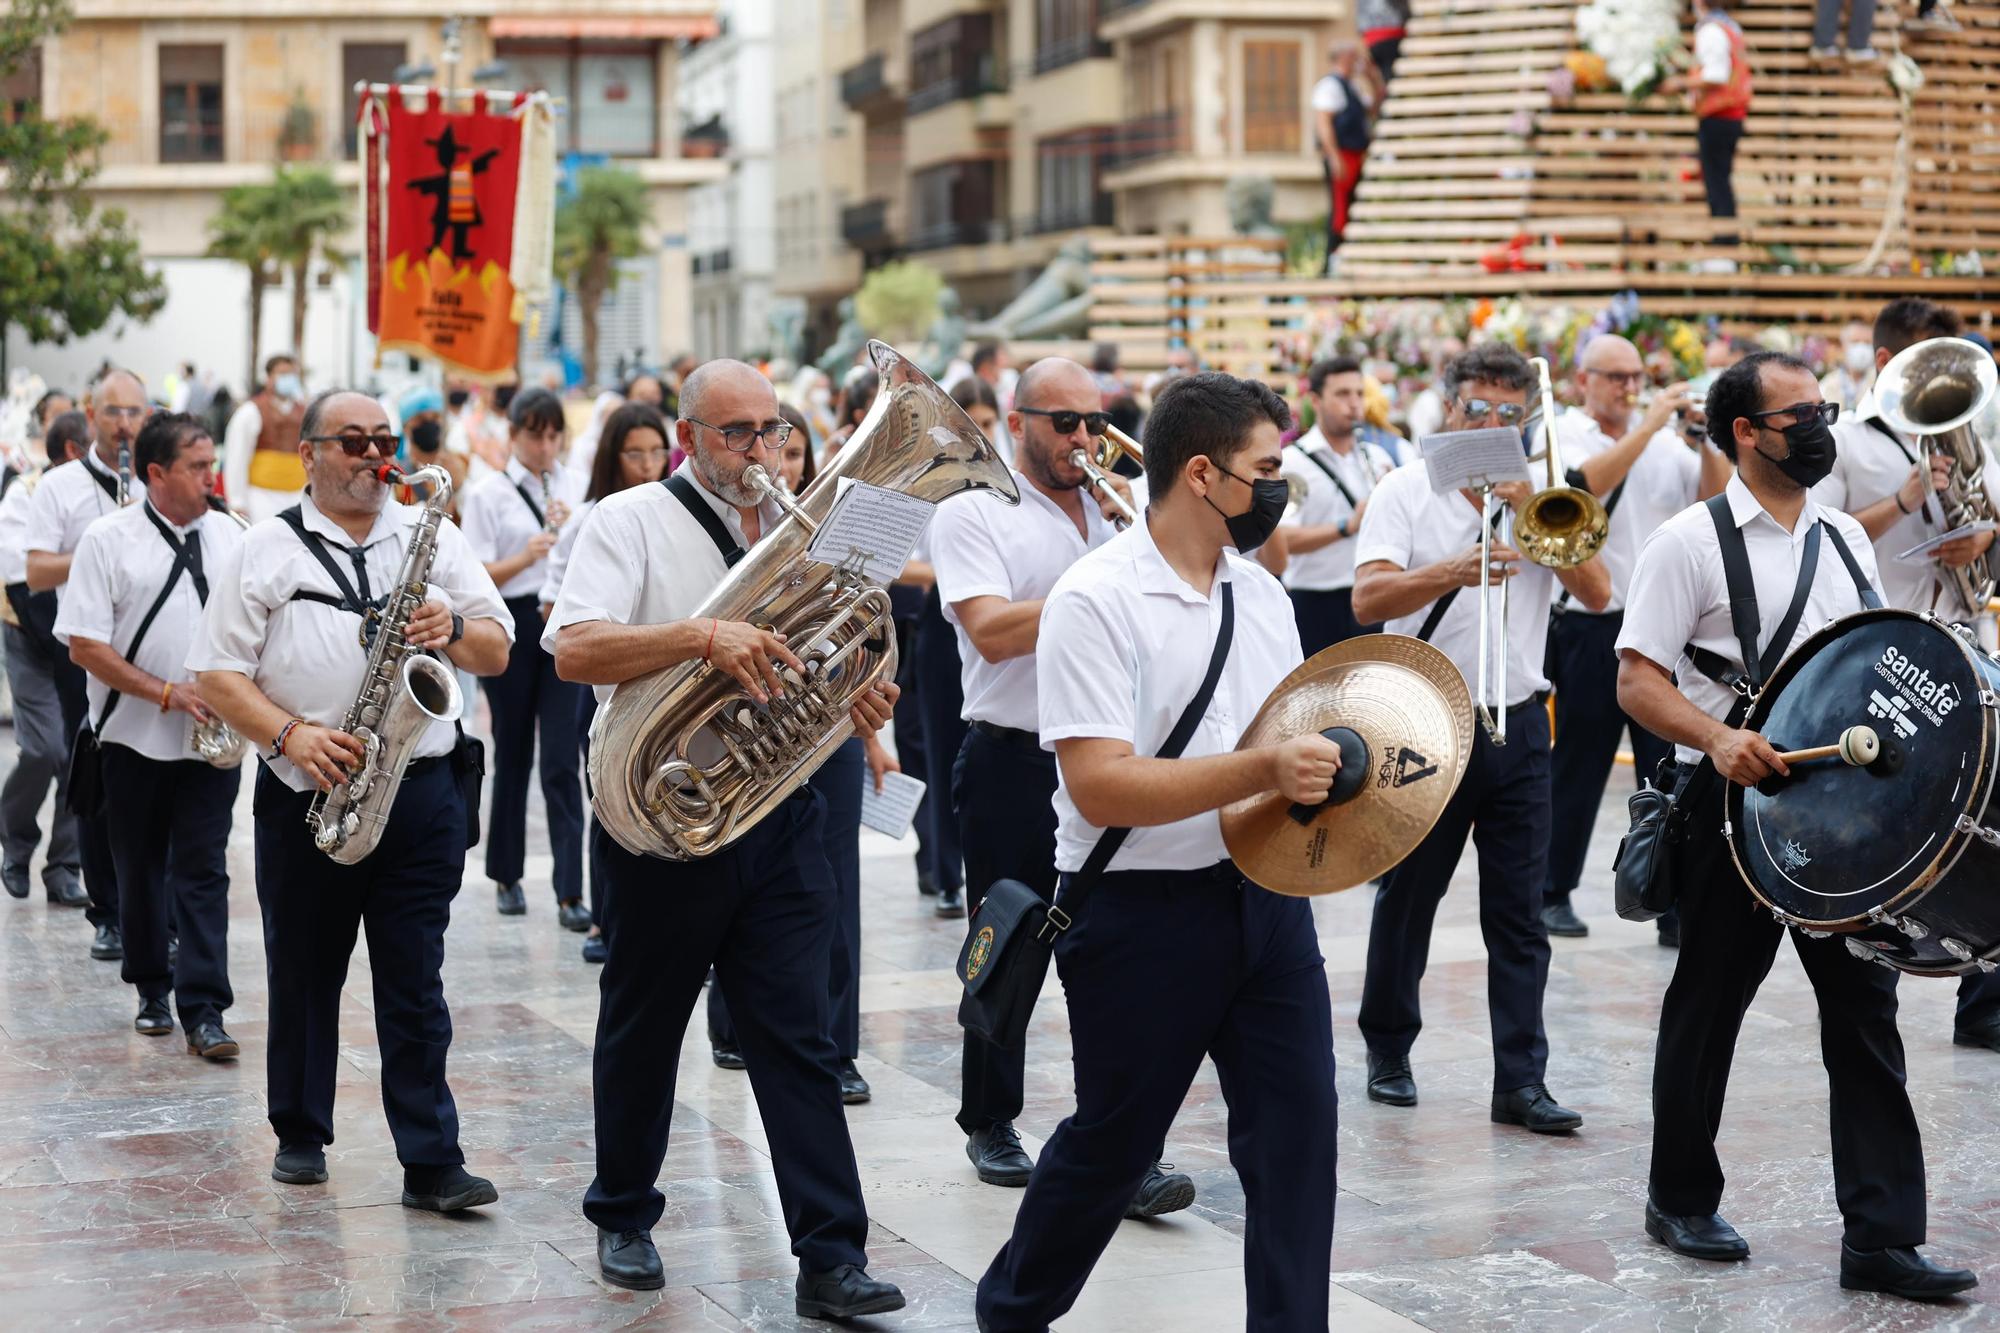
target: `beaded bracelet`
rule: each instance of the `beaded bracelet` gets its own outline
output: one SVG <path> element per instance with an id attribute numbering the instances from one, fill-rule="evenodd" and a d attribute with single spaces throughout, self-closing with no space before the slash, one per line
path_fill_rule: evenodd
<path id="1" fill-rule="evenodd" d="M 160 711 L 164 713 L 170 710 L 173 687 L 172 682 L 164 682 L 159 705 Z"/>
<path id="2" fill-rule="evenodd" d="M 303 719 L 295 717 L 288 720 L 277 736 L 273 743 L 273 759 L 285 757 L 285 746 L 294 729 L 303 724 Z"/>

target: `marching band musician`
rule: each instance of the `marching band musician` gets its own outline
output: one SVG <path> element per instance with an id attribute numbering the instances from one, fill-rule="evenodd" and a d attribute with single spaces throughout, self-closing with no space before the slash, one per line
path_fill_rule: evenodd
<path id="1" fill-rule="evenodd" d="M 598 1261 L 606 1282 L 633 1289 L 658 1289 L 665 1274 L 650 1232 L 665 1207 L 656 1183 L 666 1152 L 682 1036 L 711 964 L 725 993 L 767 1134 L 785 1220 L 800 1267 L 795 1302 L 803 1317 L 844 1318 L 902 1308 L 901 1291 L 866 1275 L 867 1215 L 842 1105 L 836 1050 L 827 1027 L 828 972 L 836 927 L 836 893 L 821 839 L 824 800 L 803 785 L 733 844 L 700 860 L 672 864 L 631 854 L 599 828 L 592 850 L 608 867 L 607 941 L 593 1073 L 598 1173 L 584 1199 L 584 1213 L 599 1229 Z M 802 665 L 778 635 L 748 623 L 690 617 L 746 549 L 781 520 L 781 510 L 742 480 L 750 463 L 773 469 L 789 434 L 768 380 L 746 363 L 719 359 L 696 368 L 681 385 L 676 437 L 687 458 L 665 485 L 635 487 L 602 500 L 581 533 L 543 639 L 564 679 L 597 686 L 602 702 L 620 682 L 698 659 L 734 678 L 760 704 Z M 857 731 L 872 733 L 889 720 L 896 690 L 886 685 L 863 696 L 853 712 Z"/>
<path id="2" fill-rule="evenodd" d="M 1952 458 L 1939 452 L 1920 458 L 1919 449 L 1886 424 L 1871 385 L 1857 410 L 1833 426 L 1838 450 L 1833 470 L 1812 492 L 1817 503 L 1853 514 L 1874 544 L 1885 605 L 1918 611 L 1932 611 L 1948 622 L 1972 625 L 1982 645 L 1994 647 L 1995 621 L 1988 608 L 1968 606 L 1948 568 L 1965 566 L 1987 552 L 1996 536 L 1988 530 L 1939 545 L 1928 560 L 1900 560 L 1900 553 L 1944 534 L 1948 527 L 1938 495 L 1953 482 Z M 1896 355 L 1920 340 L 1959 336 L 1963 325 L 1955 310 L 1911 296 L 1891 302 L 1879 312 L 1873 328 L 1874 363 L 1877 374 Z M 1972 972 L 1961 979 L 1954 1028 L 1954 1044 L 2000 1051 L 2000 973 Z M 1991 441 L 1984 441 L 1988 488 L 2000 477 Z"/>
<path id="3" fill-rule="evenodd" d="M 1582 1116 L 1557 1104 L 1546 1087 L 1547 1040 L 1541 1013 L 1551 949 L 1540 919 L 1551 813 L 1547 684 L 1543 671 L 1550 608 L 1559 586 L 1589 612 L 1604 609 L 1612 581 L 1601 556 L 1564 570 L 1530 563 L 1496 537 L 1487 568 L 1480 565 L 1481 498 L 1471 490 L 1445 496 L 1433 493 L 1424 464 L 1414 462 L 1384 480 L 1368 509 L 1356 552 L 1355 615 L 1434 643 L 1472 683 L 1483 652 L 1507 653 L 1506 744 L 1497 744 L 1477 726 L 1469 768 L 1441 818 L 1412 854 L 1383 878 L 1375 901 L 1359 1024 L 1368 1044 L 1369 1099 L 1396 1106 L 1415 1105 L 1417 1091 L 1408 1056 L 1422 1027 L 1419 996 L 1435 914 L 1470 833 L 1479 852 L 1481 928 L 1488 952 L 1488 998 L 1495 1058 L 1491 1119 L 1542 1133 L 1567 1133 L 1582 1124 Z M 1487 343 L 1458 356 L 1445 370 L 1446 431 L 1518 426 L 1524 418 L 1532 370 L 1511 347 Z M 1511 613 L 1495 632 L 1506 640 L 1492 649 L 1480 641 L 1482 588 L 1513 579 Z M 1531 484 L 1514 481 L 1493 489 L 1517 514 L 1531 495 Z"/>
<path id="4" fill-rule="evenodd" d="M 1070 460 L 1074 451 L 1094 451 L 1108 421 L 1093 374 L 1077 362 L 1053 356 L 1036 361 L 1020 378 L 1010 424 L 1019 507 L 969 495 L 940 506 L 928 539 L 944 614 L 956 628 L 967 733 L 951 769 L 951 795 L 965 861 L 967 891 L 975 902 L 999 878 L 1015 879 L 1052 900 L 1056 887 L 1058 762 L 1039 737 L 1036 657 L 1044 599 L 1068 567 L 1115 535 L 1103 501 L 1091 497 L 1087 475 Z M 985 1184 L 1024 1187 L 1033 1167 L 1013 1124 L 1024 1103 L 1025 1045 L 1004 1050 L 968 1030 L 964 1038 L 960 1127 L 968 1136 L 967 1154 Z M 1131 1203 L 1135 1216 L 1154 1216 L 1189 1206 L 1195 1191 L 1186 1175 L 1167 1176 L 1155 1163 Z"/>
<path id="5" fill-rule="evenodd" d="M 206 572 L 221 569 L 243 536 L 237 523 L 209 508 L 217 453 L 205 427 L 188 414 L 157 414 L 139 431 L 131 463 L 145 498 L 90 524 L 75 550 L 54 630 L 75 663 L 89 673 L 89 711 L 100 742 L 110 847 L 118 873 L 123 980 L 136 987 L 141 1001 L 134 1028 L 143 1035 L 165 1036 L 174 1030 L 167 995 L 174 999 L 190 1051 L 210 1060 L 235 1058 L 239 1047 L 221 1023 L 234 998 L 227 974 L 228 874 L 225 855 L 241 773 L 204 762 L 192 748 L 192 729 L 215 718 L 184 665 L 211 587 Z M 169 915 L 178 934 L 178 952 L 169 960 Z"/>
<path id="6" fill-rule="evenodd" d="M 121 451 L 127 458 L 148 410 L 143 382 L 129 371 L 111 367 L 100 376 L 88 395 L 86 409 L 97 442 L 78 462 L 52 467 L 36 490 L 29 514 L 25 579 L 30 591 L 56 590 L 59 602 L 77 546 L 90 523 L 119 507 Z M 122 959 L 117 876 L 104 815 L 77 818 L 84 883 L 90 902 L 85 914 L 95 930 L 90 957 L 106 961 Z M 65 732 L 72 742 L 88 716 L 84 671 L 72 662 L 57 659 L 56 676 Z"/>
<path id="7" fill-rule="evenodd" d="M 553 885 L 559 925 L 581 934 L 591 926 L 590 912 L 583 904 L 582 841 L 584 826 L 578 764 L 579 687 L 557 676 L 553 656 L 541 646 L 540 598 L 548 555 L 571 511 L 573 475 L 558 459 L 566 428 L 561 401 L 546 388 L 528 388 L 515 396 L 509 408 L 511 456 L 503 473 L 488 476 L 470 489 L 460 506 L 466 541 L 500 590 L 514 623 L 513 645 L 506 672 L 485 680 L 495 739 L 494 785 L 486 839 L 485 870 L 496 886 L 496 906 L 501 915 L 524 915 L 527 906 L 520 882 L 525 860 L 529 777 L 538 762 L 553 865 Z"/>
<path id="8" fill-rule="evenodd" d="M 467 811 L 453 762 L 453 726 L 434 722 L 416 741 L 379 845 L 355 865 L 337 863 L 318 849 L 306 816 L 316 794 L 344 781 L 363 756 L 362 742 L 339 728 L 363 686 L 369 653 L 362 643 L 365 610 L 382 607 L 402 571 L 418 513 L 392 501 L 375 471 L 394 456 L 397 442 L 381 404 L 359 391 L 334 389 L 314 398 L 303 415 L 299 453 L 309 481 L 298 508 L 254 526 L 213 575 L 211 598 L 189 658 L 203 701 L 261 752 L 253 806 L 256 883 L 264 931 L 269 990 L 268 1117 L 279 1143 L 271 1176 L 282 1183 L 308 1185 L 327 1180 L 324 1148 L 332 1142 L 341 992 L 358 927 L 367 931 L 385 1114 L 404 1173 L 403 1205 L 448 1212 L 496 1201 L 494 1186 L 464 1170 L 456 1108 L 444 1074 L 452 1028 L 440 978 L 450 906 L 463 876 Z M 512 622 L 497 591 L 455 526 L 442 523 L 427 580 L 431 596 L 407 622 L 407 643 L 482 676 L 504 669 Z"/>
<path id="9" fill-rule="evenodd" d="M 1650 784 L 1670 747 L 1625 716 L 1616 705 L 1614 643 L 1622 620 L 1632 565 L 1642 544 L 1662 522 L 1698 500 L 1720 492 L 1729 477 L 1729 461 L 1704 442 L 1700 427 L 1672 428 L 1690 404 L 1686 385 L 1674 385 L 1657 394 L 1643 413 L 1635 409 L 1647 376 L 1638 349 L 1622 336 L 1607 334 L 1591 339 L 1580 356 L 1577 377 L 1583 403 L 1558 416 L 1557 440 L 1572 483 L 1603 500 L 1611 528 L 1601 556 L 1612 583 L 1611 600 L 1601 612 L 1574 606 L 1566 593 L 1558 594 L 1549 628 L 1546 671 L 1554 691 L 1554 742 L 1551 762 L 1554 803 L 1542 921 L 1551 935 L 1579 937 L 1589 932 L 1571 906 L 1621 735 L 1630 731 L 1636 780 Z M 1669 915 L 1659 921 L 1662 942 L 1670 942 L 1677 925 Z"/>
<path id="10" fill-rule="evenodd" d="M 1233 801 L 1275 789 L 1296 802 L 1324 801 L 1340 761 L 1337 747 L 1316 732 L 1271 748 L 1233 749 L 1262 702 L 1302 657 L 1291 605 L 1278 581 L 1247 556 L 1274 532 L 1287 502 L 1280 438 L 1291 417 L 1281 398 L 1259 382 L 1204 372 L 1173 380 L 1157 397 L 1143 440 L 1151 504 L 1140 521 L 1072 564 L 1047 596 L 1036 641 L 1040 739 L 1057 753 L 1059 901 L 1076 909 L 1053 947 L 1071 1018 L 1077 1108 L 1051 1135 L 1031 1176 L 1009 1239 L 978 1284 L 977 1319 L 991 1333 L 1042 1330 L 1069 1310 L 1146 1174 L 1205 1054 L 1215 1060 L 1230 1113 L 1230 1153 L 1248 1200 L 1245 1276 L 1249 1328 L 1325 1328 L 1336 1183 L 1336 1103 L 1329 994 L 1309 904 L 1249 884 L 1229 861 L 1216 811 Z M 1099 838 L 1120 825 L 1131 830 L 1092 886 L 1076 883 Z M 1183 712 L 1192 730 L 1181 757 L 1157 758 Z"/>
<path id="11" fill-rule="evenodd" d="M 1724 783 L 1701 788 L 1674 858 L 1682 946 L 1662 1006 L 1653 1088 L 1654 1134 L 1645 1225 L 1649 1235 L 1684 1256 L 1722 1261 L 1747 1259 L 1750 1246 L 1717 1212 L 1725 1181 L 1714 1143 L 1741 1021 L 1787 933 L 1816 995 L 1822 1051 L 1830 1086 L 1831 1153 L 1836 1195 L 1845 1224 L 1840 1263 L 1840 1286 L 1928 1300 L 1976 1286 L 1973 1273 L 1940 1268 L 1916 1252 L 1925 1241 L 1925 1166 L 1919 1131 L 1906 1090 L 1903 1047 L 1896 1025 L 1898 973 L 1850 953 L 1841 938 L 1786 930 L 1756 904 L 1736 873 L 1724 834 Z M 1821 505 L 1809 492 L 1834 467 L 1837 450 L 1817 381 L 1806 363 L 1781 353 L 1757 352 L 1728 370 L 1708 389 L 1706 407 L 1714 438 L 1740 469 L 1725 490 L 1754 586 L 1761 658 L 1773 663 L 1828 621 L 1863 609 L 1857 578 L 1875 579 L 1875 558 L 1858 521 Z M 1746 786 L 1789 770 L 1765 737 L 1727 722 L 1737 693 L 1688 661 L 1687 646 L 1702 649 L 1739 675 L 1745 671 L 1715 519 L 1704 505 L 1666 521 L 1641 553 L 1632 577 L 1627 616 L 1618 639 L 1620 704 L 1636 721 L 1676 745 L 1683 783 L 1706 754 L 1720 778 Z M 1821 550 L 1808 582 L 1802 568 L 1808 538 L 1823 521 L 1857 566 L 1853 574 L 1835 551 Z M 1785 624 L 1800 586 L 1806 591 L 1789 643 L 1768 642 Z"/>
<path id="12" fill-rule="evenodd" d="M 1288 559 L 1282 578 L 1293 602 L 1304 652 L 1308 657 L 1326 647 L 1380 627 L 1359 623 L 1352 611 L 1355 542 L 1370 495 L 1396 464 L 1380 447 L 1359 437 L 1364 411 L 1364 380 L 1359 362 L 1349 356 L 1319 360 L 1308 369 L 1307 386 L 1316 414 L 1315 425 L 1285 449 L 1284 474 L 1301 480 L 1307 489 L 1292 522 L 1281 529 Z"/>

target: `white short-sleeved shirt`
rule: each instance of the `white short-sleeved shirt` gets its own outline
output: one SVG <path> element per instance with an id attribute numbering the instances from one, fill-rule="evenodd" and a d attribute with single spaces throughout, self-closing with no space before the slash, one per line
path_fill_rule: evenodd
<path id="1" fill-rule="evenodd" d="M 961 664 L 964 719 L 1031 732 L 1039 727 L 1036 660 L 1034 652 L 994 664 L 981 656 L 959 619 L 953 604 L 985 596 L 997 596 L 1010 603 L 1044 599 L 1066 570 L 1081 556 L 1110 540 L 1116 530 L 1103 518 L 1100 504 L 1086 495 L 1084 503 L 1088 537 L 1080 533 L 1072 519 L 1019 472 L 1013 473 L 1021 498 L 1017 506 L 978 493 L 941 507 L 931 522 L 929 544 L 944 616 L 956 628 Z"/>
<path id="2" fill-rule="evenodd" d="M 1856 412 L 1844 415 L 1833 428 L 1837 454 L 1832 472 L 1812 490 L 1813 499 L 1824 506 L 1850 514 L 1890 497 L 1904 484 L 1915 461 L 1924 458 L 1926 451 L 1904 437 L 1891 438 L 1870 421 L 1879 419 L 1879 409 L 1871 392 Z M 1907 561 L 1895 558 L 1902 552 L 1945 532 L 1942 504 L 1934 493 L 1928 504 L 1907 515 L 1899 515 L 1874 545 L 1885 605 L 1914 610 L 1933 610 L 1950 621 L 1968 621 L 1985 608 L 1967 608 L 1947 570 L 1929 558 Z M 1989 447 L 1987 455 L 1988 476 L 2000 477 L 2000 467 Z"/>
<path id="3" fill-rule="evenodd" d="M 1312 109 L 1317 112 L 1325 112 L 1337 115 L 1346 110 L 1347 94 L 1339 79 L 1330 74 L 1321 77 L 1314 85 L 1311 95 Z"/>
<path id="4" fill-rule="evenodd" d="M 1396 468 L 1392 459 L 1377 446 L 1357 439 L 1347 452 L 1334 451 L 1316 425 L 1283 451 L 1282 474 L 1301 478 L 1308 488 L 1290 526 L 1309 527 L 1345 523 L 1356 511 L 1320 463 L 1332 467 L 1340 482 L 1359 501 L 1366 501 L 1381 479 Z M 1287 588 L 1305 591 L 1332 591 L 1353 587 L 1355 539 L 1351 535 L 1311 552 L 1290 555 L 1282 580 Z"/>
<path id="5" fill-rule="evenodd" d="M 254 525 L 217 569 L 210 572 L 211 596 L 186 662 L 190 671 L 234 671 L 248 676 L 274 704 L 315 725 L 340 727 L 362 686 L 368 653 L 361 643 L 358 616 L 337 606 L 293 598 L 300 591 L 336 598 L 341 594 L 330 575 L 289 524 L 274 517 Z M 512 640 L 514 622 L 482 564 L 472 555 L 460 530 L 447 519 L 440 528 L 428 580 L 429 595 L 468 621 L 488 619 L 498 622 Z M 366 599 L 378 598 L 394 586 L 422 509 L 387 500 L 362 547 L 368 586 L 354 589 Z M 354 585 L 353 542 L 303 493 L 299 504 L 306 529 L 322 538 L 345 578 Z M 449 754 L 456 740 L 451 723 L 433 723 L 414 748 L 415 759 Z M 314 785 L 287 760 L 265 758 L 275 775 L 295 791 L 311 791 Z M 252 736 L 251 742 L 265 751 L 273 738 Z"/>
<path id="6" fill-rule="evenodd" d="M 1690 702 L 1715 719 L 1725 718 L 1738 696 L 1685 661 L 1684 645 L 1701 647 L 1741 669 L 1744 658 L 1733 627 L 1719 539 L 1705 504 L 1687 509 L 1662 525 L 1643 548 L 1633 577 L 1627 615 L 1616 645 L 1620 652 L 1631 650 L 1677 675 L 1680 690 Z M 1809 495 L 1794 530 L 1788 532 L 1767 513 L 1740 477 L 1731 477 L 1725 493 L 1748 553 L 1760 618 L 1760 660 L 1769 672 L 1799 643 L 1836 618 L 1864 609 L 1852 577 L 1829 540 L 1822 539 L 1816 573 L 1792 643 L 1775 652 L 1767 642 L 1790 608 L 1808 531 L 1821 518 L 1837 530 L 1870 582 L 1877 580 L 1874 554 L 1859 523 L 1850 516 L 1827 508 Z M 1685 763 L 1698 763 L 1702 752 L 1680 745 L 1676 754 Z"/>
<path id="7" fill-rule="evenodd" d="M 89 526 L 78 544 L 54 629 L 55 636 L 67 646 L 76 636 L 105 643 L 139 668 L 174 685 L 190 679 L 187 658 L 204 612 L 192 575 L 184 569 L 132 658 L 131 645 L 176 559 L 148 517 L 149 501 L 114 511 Z M 149 759 L 166 762 L 196 758 L 189 745 L 194 721 L 186 712 L 161 710 L 156 699 L 127 698 L 112 711 L 100 740 L 124 746 Z M 244 533 L 230 518 L 210 511 L 185 528 L 167 523 L 177 541 L 199 540 L 203 572 L 213 592 L 215 578 L 242 540 Z M 110 688 L 93 675 L 86 682 L 91 719 L 101 715 Z"/>
<path id="8" fill-rule="evenodd" d="M 36 489 L 30 508 L 24 550 L 61 555 L 74 552 L 88 524 L 118 508 L 112 493 L 107 493 L 101 481 L 109 481 L 115 490 L 117 472 L 100 461 L 94 448 L 78 459 L 50 469 Z"/>
<path id="9" fill-rule="evenodd" d="M 1660 524 L 1698 499 L 1702 465 L 1699 457 L 1674 430 L 1665 427 L 1650 440 L 1628 473 L 1610 523 L 1610 535 L 1600 555 L 1612 581 L 1612 596 L 1604 614 L 1623 610 L 1633 567 L 1642 544 Z M 1574 407 L 1558 415 L 1558 439 L 1563 461 L 1572 469 L 1618 443 L 1618 437 L 1607 434 L 1590 414 Z M 1572 603 L 1567 609 L 1569 614 L 1590 614 Z"/>
<path id="10" fill-rule="evenodd" d="M 1712 84 L 1727 84 L 1731 74 L 1731 45 L 1727 25 L 1721 21 L 1703 21 L 1696 26 L 1694 41 L 1694 52 L 1701 82 Z"/>
<path id="11" fill-rule="evenodd" d="M 1221 581 L 1233 586 L 1234 620 L 1232 647 L 1207 712 L 1182 754 L 1189 759 L 1229 752 L 1276 685 L 1304 659 L 1290 601 L 1277 579 L 1252 561 L 1226 548 L 1216 564 L 1217 585 L 1205 596 L 1186 583 L 1163 558 L 1143 520 L 1081 558 L 1061 577 L 1046 601 L 1040 629 L 1040 736 L 1048 750 L 1059 740 L 1088 737 L 1128 741 L 1139 756 L 1156 755 L 1204 678 L 1222 616 Z M 1173 823 L 1134 830 L 1107 867 L 1112 870 L 1199 870 L 1228 858 L 1217 811 Z M 1063 782 L 1053 800 L 1058 819 L 1057 868 L 1066 872 L 1079 871 L 1102 832 L 1081 817 Z"/>
<path id="12" fill-rule="evenodd" d="M 691 617 L 729 570 L 708 532 L 664 484 L 650 483 L 625 490 L 599 501 L 579 536 L 540 642 L 552 654 L 562 627 L 597 620 L 626 625 L 666 624 Z M 688 461 L 674 474 L 686 476 L 738 543 L 748 546 L 737 509 L 706 489 Z M 762 531 L 769 532 L 784 517 L 777 503 L 767 500 L 759 509 Z M 600 703 L 610 699 L 617 686 L 593 686 Z"/>
<path id="13" fill-rule="evenodd" d="M 33 495 L 37 487 L 37 478 L 32 474 L 23 474 L 15 479 L 0 498 L 0 588 L 26 581 L 26 542 Z"/>
<path id="14" fill-rule="evenodd" d="M 544 575 L 538 602 L 543 606 L 553 606 L 557 598 L 580 532 L 588 515 L 595 507 L 597 501 L 589 500 L 581 503 L 563 528 L 543 565 Z"/>
<path id="15" fill-rule="evenodd" d="M 1355 554 L 1357 567 L 1382 560 L 1406 571 L 1456 557 L 1479 542 L 1482 514 L 1458 492 L 1438 496 L 1432 491 L 1426 466 L 1419 460 L 1399 468 L 1382 482 L 1365 512 Z M 1543 672 L 1550 610 L 1559 585 L 1552 569 L 1523 560 L 1510 582 L 1507 627 L 1507 707 L 1518 706 L 1550 686 Z M 1429 641 L 1454 662 L 1471 689 L 1478 679 L 1480 589 L 1462 586 Z M 1384 625 L 1388 633 L 1417 636 L 1434 603 Z M 1496 544 L 1512 545 L 1513 515 L 1509 507 L 1500 521 Z M 1499 631 L 1496 587 L 1488 632 L 1497 638 Z"/>
<path id="16" fill-rule="evenodd" d="M 573 507 L 580 496 L 577 474 L 558 461 L 551 470 L 546 496 L 541 479 L 516 460 L 510 458 L 504 473 L 491 474 L 469 488 L 459 506 L 460 520 L 467 543 L 478 560 L 487 565 L 517 555 L 543 527 L 550 498 Z M 513 575 L 499 590 L 504 599 L 538 596 L 545 581 L 547 556 Z M 529 503 L 530 498 L 543 515 L 539 521 Z"/>

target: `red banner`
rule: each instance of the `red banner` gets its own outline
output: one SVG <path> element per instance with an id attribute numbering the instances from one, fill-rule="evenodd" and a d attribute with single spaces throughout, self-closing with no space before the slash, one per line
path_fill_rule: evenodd
<path id="1" fill-rule="evenodd" d="M 388 175 L 381 202 L 387 237 L 379 256 L 379 303 L 374 313 L 381 348 L 438 358 L 450 373 L 474 379 L 503 380 L 513 378 L 519 331 L 513 317 L 514 289 L 509 278 L 521 153 L 521 123 L 512 116 L 481 109 L 458 115 L 438 110 L 435 96 L 414 107 L 392 93 L 388 118 Z"/>

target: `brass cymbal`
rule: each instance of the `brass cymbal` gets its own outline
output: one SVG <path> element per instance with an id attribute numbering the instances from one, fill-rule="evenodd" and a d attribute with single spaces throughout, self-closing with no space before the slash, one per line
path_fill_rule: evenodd
<path id="1" fill-rule="evenodd" d="M 1335 892 L 1369 881 L 1395 866 L 1417 846 L 1439 818 L 1463 777 L 1473 746 L 1473 715 L 1469 693 L 1458 669 L 1439 650 L 1413 637 L 1375 633 L 1329 647 L 1300 665 L 1275 688 L 1241 737 L 1240 751 L 1331 728 L 1348 729 L 1334 737 L 1346 753 L 1332 802 L 1310 811 L 1271 791 L 1227 806 L 1220 812 L 1224 842 L 1241 873 L 1271 891 L 1299 897 Z"/>

